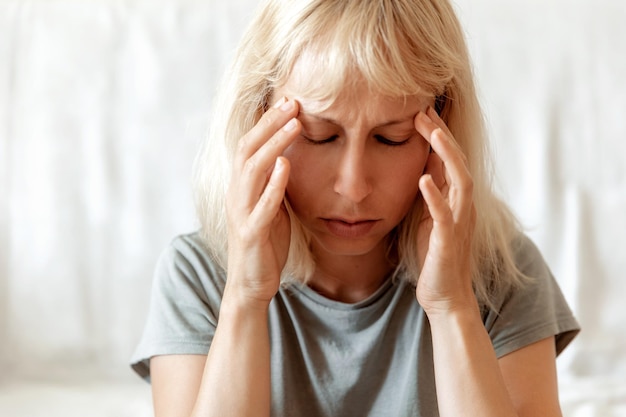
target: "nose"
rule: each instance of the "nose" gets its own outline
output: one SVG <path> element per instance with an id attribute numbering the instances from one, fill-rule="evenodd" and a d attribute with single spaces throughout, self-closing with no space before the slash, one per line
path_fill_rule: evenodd
<path id="1" fill-rule="evenodd" d="M 336 176 L 334 186 L 334 191 L 354 203 L 358 203 L 362 201 L 371 193 L 372 189 L 370 172 L 371 168 L 367 162 L 364 147 L 356 144 L 347 145 L 343 149 L 336 168 Z"/>

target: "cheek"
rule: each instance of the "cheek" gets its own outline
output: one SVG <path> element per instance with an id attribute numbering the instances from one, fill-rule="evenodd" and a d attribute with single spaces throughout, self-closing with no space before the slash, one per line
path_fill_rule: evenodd
<path id="1" fill-rule="evenodd" d="M 416 188 L 420 177 L 424 174 L 430 153 L 428 147 L 419 146 L 409 152 L 404 153 L 399 157 L 394 160 L 391 168 L 394 172 L 394 177 L 408 186 L 412 185 Z"/>
<path id="2" fill-rule="evenodd" d="M 428 158 L 428 149 L 424 152 L 414 153 L 408 157 L 399 158 L 394 164 L 392 170 L 393 174 L 388 177 L 390 182 L 387 186 L 389 190 L 393 192 L 393 198 L 402 209 L 403 211 L 407 210 L 414 202 L 419 192 L 419 181 L 424 172 Z"/>
<path id="3" fill-rule="evenodd" d="M 394 194 L 389 196 L 389 201 L 395 201 L 398 207 L 402 211 L 406 211 L 412 205 L 419 194 L 419 179 L 422 175 L 420 173 L 412 172 L 411 174 L 403 173 L 403 177 L 399 176 L 395 178 L 403 178 L 400 180 L 396 181 L 394 186 L 390 185 L 387 190 Z"/>
<path id="4" fill-rule="evenodd" d="M 430 152 L 429 147 L 424 150 L 424 152 L 421 152 L 415 160 L 415 171 L 419 173 L 420 177 L 424 172 L 426 168 L 427 163 L 429 159 Z"/>
<path id="5" fill-rule="evenodd" d="M 306 152 L 297 144 L 293 144 L 284 151 L 283 156 L 289 160 L 291 167 L 286 192 L 286 196 L 292 207 L 297 212 L 301 211 L 301 208 L 308 206 L 308 198 L 315 194 L 315 187 L 318 182 L 314 180 L 320 176 L 316 169 L 320 165 L 310 163 L 310 158 Z"/>

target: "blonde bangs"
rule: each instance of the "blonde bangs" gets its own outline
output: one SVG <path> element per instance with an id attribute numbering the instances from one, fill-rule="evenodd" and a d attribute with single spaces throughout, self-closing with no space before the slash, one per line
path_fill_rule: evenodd
<path id="1" fill-rule="evenodd" d="M 462 30 L 449 0 L 269 0 L 264 3 L 242 39 L 232 66 L 220 88 L 208 137 L 195 163 L 196 204 L 204 240 L 218 264 L 227 268 L 228 239 L 225 211 L 225 196 L 230 177 L 232 159 L 240 139 L 254 126 L 269 107 L 274 91 L 298 73 L 298 92 L 307 98 L 331 105 L 341 95 L 349 95 L 365 83 L 371 92 L 394 98 L 416 96 L 446 98 L 440 103 L 441 116 L 467 157 L 474 184 L 474 200 L 477 214 L 472 257 L 472 275 L 479 303 L 489 305 L 492 291 L 522 282 L 522 277 L 516 267 L 510 245 L 519 228 L 510 210 L 494 195 L 491 185 L 491 164 L 481 112 L 474 85 L 473 75 Z M 416 235 L 420 225 L 422 206 L 420 198 L 393 233 L 389 249 L 399 254 L 398 276 L 416 283 L 420 273 Z M 282 275 L 283 282 L 307 281 L 315 269 L 315 261 L 309 249 L 310 237 L 285 200 L 290 216 L 292 233 L 288 260 Z M 301 64 L 306 71 L 294 71 Z"/>
<path id="2" fill-rule="evenodd" d="M 391 97 L 402 97 L 418 95 L 433 97 L 444 94 L 446 87 L 464 65 L 453 45 L 444 44 L 431 33 L 444 31 L 442 21 L 435 6 L 425 1 L 420 12 L 416 12 L 414 4 L 409 7 L 401 1 L 383 0 L 371 2 L 324 0 L 311 3 L 305 8 L 284 7 L 283 1 L 274 2 L 277 9 L 273 15 L 277 20 L 292 22 L 288 27 L 275 25 L 274 44 L 281 49 L 269 52 L 269 56 L 275 56 L 279 59 L 272 65 L 274 72 L 268 76 L 270 92 L 283 85 L 293 73 L 296 65 L 305 65 L 309 76 L 300 82 L 299 88 L 303 95 L 316 100 L 332 102 L 341 94 L 354 88 L 356 84 L 365 81 L 371 91 Z M 288 12 L 291 16 L 280 16 Z"/>

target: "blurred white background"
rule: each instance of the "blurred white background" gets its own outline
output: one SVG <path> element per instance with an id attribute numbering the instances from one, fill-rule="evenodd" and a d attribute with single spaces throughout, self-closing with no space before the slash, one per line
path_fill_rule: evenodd
<path id="1" fill-rule="evenodd" d="M 212 96 L 234 47 L 256 4 L 254 0 L 0 0 L 0 415 L 14 417 L 65 416 L 150 416 L 149 386 L 133 374 L 127 364 L 146 317 L 153 268 L 158 255 L 174 235 L 196 229 L 190 187 L 191 163 L 207 128 Z M 457 0 L 455 4 L 466 30 L 497 161 L 500 188 L 544 254 L 584 330 L 558 361 L 565 417 L 626 417 L 626 282 L 623 278 L 626 266 L 626 4 L 620 0 Z"/>

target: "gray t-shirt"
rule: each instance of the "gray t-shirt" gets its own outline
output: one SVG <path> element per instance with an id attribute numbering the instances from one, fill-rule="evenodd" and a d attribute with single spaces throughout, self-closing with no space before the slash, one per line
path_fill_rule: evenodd
<path id="1" fill-rule="evenodd" d="M 348 304 L 330 300 L 303 285 L 294 284 L 280 289 L 270 305 L 269 314 L 271 352 L 272 416 L 334 416 L 415 416 L 430 417 L 438 415 L 434 379 L 431 336 L 428 319 L 415 299 L 415 287 L 403 281 L 387 280 L 373 295 L 358 303 Z M 207 354 L 216 328 L 226 274 L 215 266 L 197 233 L 177 237 L 162 255 L 156 269 L 150 310 L 143 336 L 132 358 L 132 368 L 149 382 L 149 358 L 156 355 L 177 354 Z M 533 280 L 521 289 L 509 291 L 496 300 L 497 311 L 485 311 L 483 319 L 496 353 L 500 357 L 546 337 L 555 336 L 557 352 L 561 352 L 579 331 L 579 327 L 550 271 L 536 248 L 527 238 L 523 237 L 516 258 L 518 267 Z"/>

